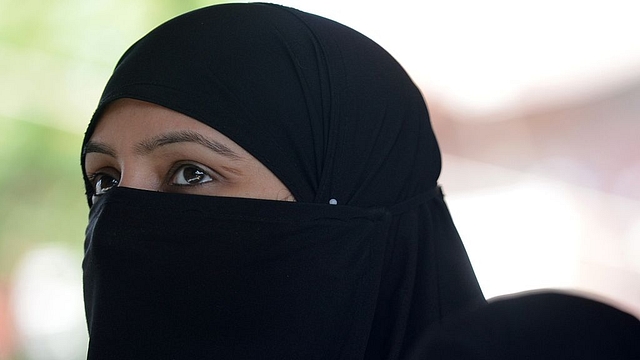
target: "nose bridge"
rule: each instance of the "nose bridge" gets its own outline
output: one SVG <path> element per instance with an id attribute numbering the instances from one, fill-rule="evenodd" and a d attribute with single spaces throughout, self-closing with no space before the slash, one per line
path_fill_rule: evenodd
<path id="1" fill-rule="evenodd" d="M 154 171 L 151 166 L 140 159 L 134 159 L 130 161 L 124 161 L 121 165 L 121 177 L 118 186 L 143 190 L 159 191 L 162 182 Z"/>

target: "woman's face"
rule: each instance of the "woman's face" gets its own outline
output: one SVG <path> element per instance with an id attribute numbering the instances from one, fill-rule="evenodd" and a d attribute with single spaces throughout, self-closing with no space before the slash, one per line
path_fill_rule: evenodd
<path id="1" fill-rule="evenodd" d="M 285 185 L 259 161 L 237 144 L 216 130 L 190 117 L 157 105 L 132 99 L 119 99 L 109 106 L 101 118 L 93 134 L 85 147 L 85 169 L 93 188 L 93 200 L 112 188 L 118 186 L 154 191 L 191 194 L 295 201 Z"/>

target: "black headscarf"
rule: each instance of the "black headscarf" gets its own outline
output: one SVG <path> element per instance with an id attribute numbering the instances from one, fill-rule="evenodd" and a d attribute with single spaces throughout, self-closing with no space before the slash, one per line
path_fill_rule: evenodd
<path id="1" fill-rule="evenodd" d="M 225 4 L 199 9 L 164 23 L 136 43 L 123 55 L 106 87 L 85 137 L 86 144 L 107 105 L 120 98 L 131 98 L 154 103 L 179 112 L 215 128 L 247 150 L 275 174 L 295 196 L 296 203 L 158 193 L 122 188 L 111 190 L 92 206 L 85 245 L 85 301 L 90 337 L 89 358 L 283 358 L 398 359 L 413 345 L 427 326 L 447 315 L 485 303 L 464 248 L 436 183 L 441 169 L 440 154 L 422 95 L 399 64 L 379 46 L 355 30 L 321 17 L 272 4 Z"/>

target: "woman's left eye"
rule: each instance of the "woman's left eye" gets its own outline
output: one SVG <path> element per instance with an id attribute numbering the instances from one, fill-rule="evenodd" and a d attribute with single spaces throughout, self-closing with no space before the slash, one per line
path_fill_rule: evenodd
<path id="1" fill-rule="evenodd" d="M 172 185 L 196 185 L 213 181 L 213 178 L 204 170 L 197 166 L 190 164 L 186 164 L 181 166 L 175 171 L 171 181 Z"/>

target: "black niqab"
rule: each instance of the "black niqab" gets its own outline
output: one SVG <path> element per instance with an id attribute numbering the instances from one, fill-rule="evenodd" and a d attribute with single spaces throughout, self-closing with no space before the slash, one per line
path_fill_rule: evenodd
<path id="1" fill-rule="evenodd" d="M 437 185 L 441 157 L 422 95 L 399 64 L 379 46 L 356 31 L 335 22 L 289 8 L 267 4 L 228 4 L 199 9 L 166 22 L 133 45 L 122 57 L 108 83 L 86 135 L 86 143 L 105 108 L 116 99 L 130 98 L 151 102 L 185 114 L 222 132 L 266 165 L 294 194 L 296 203 L 156 193 L 123 188 L 111 190 L 92 206 L 85 248 L 85 301 L 90 337 L 89 358 L 284 358 L 399 359 L 415 344 L 427 326 L 448 315 L 483 304 L 484 298 Z"/>

